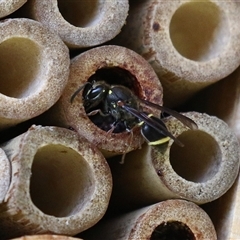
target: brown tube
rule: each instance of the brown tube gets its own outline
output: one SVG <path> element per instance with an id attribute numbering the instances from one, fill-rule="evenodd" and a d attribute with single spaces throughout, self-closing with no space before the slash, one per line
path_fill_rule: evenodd
<path id="1" fill-rule="evenodd" d="M 120 31 L 126 20 L 128 13 L 129 5 L 127 0 L 120 0 L 104 1 L 98 0 L 78 1 L 52 0 L 51 2 L 47 0 L 32 0 L 30 10 L 34 19 L 42 23 L 52 31 L 59 35 L 68 46 L 74 48 L 90 47 L 101 44 L 115 37 Z"/>
<path id="2" fill-rule="evenodd" d="M 70 101 L 71 97 L 77 89 L 88 81 L 99 78 L 113 84 L 122 84 L 133 89 L 134 93 L 140 97 L 149 101 L 162 105 L 162 90 L 161 85 L 155 73 L 148 63 L 139 55 L 132 51 L 126 48 L 117 46 L 110 45 L 96 48 L 87 51 L 77 56 L 71 61 L 69 81 L 59 101 L 46 115 L 47 125 L 52 124 L 67 127 L 71 127 L 86 138 L 95 145 L 103 152 L 105 156 L 110 156 L 118 154 L 123 154 L 132 150 L 140 147 L 143 141 L 140 133 L 139 128 L 133 128 L 133 134 L 126 131 L 119 133 L 109 133 L 101 129 L 90 120 L 85 111 L 82 99 L 82 92 L 75 98 L 72 105 Z M 159 111 L 153 110 L 145 107 L 144 109 L 150 112 L 154 112 L 159 114 Z"/>
<path id="3" fill-rule="evenodd" d="M 72 240 L 76 239 L 81 240 L 80 238 L 75 238 L 66 236 L 56 235 L 34 235 L 30 236 L 26 236 L 18 238 L 12 239 L 13 240 Z"/>
<path id="4" fill-rule="evenodd" d="M 187 1 L 183 0 L 175 1 L 154 1 L 148 0 L 136 2 L 131 6 L 131 10 L 127 19 L 127 23 L 118 37 L 117 43 L 133 49 L 149 61 L 161 80 L 164 90 L 164 103 L 168 106 L 175 106 L 182 103 L 199 90 L 225 77 L 235 70 L 240 65 L 240 20 L 239 16 L 240 6 L 236 1 L 219 1 L 215 0 L 203 1 Z"/>
<path id="5" fill-rule="evenodd" d="M 7 239 L 24 235 L 49 233 L 67 235 L 74 235 L 92 226 L 102 218 L 107 208 L 111 192 L 112 184 L 111 174 L 106 160 L 98 150 L 84 139 L 74 132 L 66 129 L 55 127 L 50 127 L 32 126 L 27 132 L 13 139 L 2 146 L 8 157 L 11 163 L 11 183 L 3 202 L 0 206 L 0 233 L 1 239 Z"/>
<path id="6" fill-rule="evenodd" d="M 143 240 L 168 239 L 204 240 L 209 239 L 213 240 L 217 239 L 214 227 L 208 215 L 199 207 L 195 204 L 184 200 L 167 200 L 126 214 L 118 216 L 114 218 L 98 224 L 87 232 L 87 234 L 82 237 L 91 240 L 98 239 L 113 240 L 111 239 L 126 240 L 140 239 Z"/>
<path id="7" fill-rule="evenodd" d="M 183 198 L 199 204 L 210 202 L 222 196 L 233 184 L 237 176 L 239 169 L 239 145 L 237 139 L 226 124 L 222 120 L 208 115 L 195 112 L 190 112 L 185 115 L 197 122 L 199 130 L 190 130 L 176 119 L 171 117 L 166 120 L 166 124 L 170 132 L 174 134 L 185 146 L 181 147 L 171 141 L 167 144 L 157 147 L 153 147 L 146 145 L 141 149 L 130 153 L 126 155 L 124 164 L 122 166 L 113 160 L 109 160 L 114 177 L 113 206 L 121 206 L 124 208 L 136 208 L 136 206 L 143 206 L 163 200 L 171 198 Z"/>
<path id="8" fill-rule="evenodd" d="M 0 18 L 4 17 L 14 12 L 27 2 L 27 0 L 1 0 L 0 3 Z"/>
<path id="9" fill-rule="evenodd" d="M 37 22 L 29 19 L 22 19 L 10 19 L 6 20 L 0 24 L 0 68 L 1 76 L 0 87 L 1 91 L 0 96 L 0 129 L 6 128 L 34 117 L 42 113 L 51 107 L 59 98 L 67 82 L 69 73 L 69 66 L 70 62 L 68 49 L 58 36 L 56 36 Z"/>

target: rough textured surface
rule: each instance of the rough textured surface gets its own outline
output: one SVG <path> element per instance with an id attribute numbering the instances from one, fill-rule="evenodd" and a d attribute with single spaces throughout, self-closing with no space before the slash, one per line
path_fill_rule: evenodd
<path id="1" fill-rule="evenodd" d="M 189 168 L 189 172 L 193 171 L 193 173 L 197 174 L 203 166 L 205 169 L 196 179 L 190 180 L 185 179 L 184 176 L 180 176 L 174 171 L 171 156 L 172 141 L 170 141 L 168 148 L 164 154 L 155 151 L 153 162 L 156 169 L 161 171 L 163 175 L 159 177 L 164 183 L 168 189 L 178 195 L 179 197 L 187 199 L 200 204 L 212 201 L 223 195 L 233 184 L 236 179 L 239 169 L 240 158 L 239 151 L 239 144 L 236 137 L 226 123 L 216 117 L 195 112 L 191 112 L 184 114 L 196 122 L 198 126 L 198 130 L 193 130 L 187 131 L 188 129 L 172 117 L 165 121 L 170 132 L 174 133 L 174 136 L 179 137 L 186 131 L 193 135 L 192 141 L 196 141 L 198 145 L 197 149 L 193 150 L 192 157 L 192 161 L 196 161 L 193 168 Z M 213 143 L 212 141 L 211 149 L 207 149 L 210 143 L 206 138 L 198 135 L 197 133 L 205 133 L 212 137 Z M 200 161 L 204 161 L 206 159 L 201 159 L 202 153 L 200 152 L 207 152 L 207 162 L 202 166 L 198 164 Z M 184 165 L 184 156 L 182 160 L 178 158 L 178 161 L 182 161 Z M 188 147 L 186 151 L 192 151 Z M 181 150 L 185 151 L 184 146 Z M 184 138 L 182 138 L 183 144 L 184 142 Z"/>
<path id="2" fill-rule="evenodd" d="M 1 148 L 0 151 L 0 202 L 1 204 L 4 199 L 9 187 L 11 179 L 11 166 L 9 161 L 5 153 Z"/>
<path id="3" fill-rule="evenodd" d="M 26 236 L 18 238 L 12 239 L 15 240 L 55 240 L 53 239 L 58 240 L 72 240 L 76 239 L 81 240 L 80 238 L 75 238 L 66 236 L 56 235 L 33 235 L 31 236 Z"/>
<path id="4" fill-rule="evenodd" d="M 183 102 L 199 90 L 225 77 L 235 70 L 240 65 L 240 46 L 239 41 L 240 37 L 239 16 L 240 6 L 237 2 L 231 1 L 226 2 L 213 0 L 204 2 L 192 1 L 187 3 L 183 0 L 173 1 L 147 1 L 136 3 L 132 6 L 127 23 L 115 41 L 120 44 L 136 51 L 149 61 L 161 80 L 164 90 L 164 103 L 168 106 L 176 106 Z M 197 57 L 192 57 L 197 51 L 201 51 Z M 184 53 L 185 50 L 192 52 L 188 53 Z M 197 25 L 200 21 L 202 25 Z M 178 13 L 177 18 L 175 13 Z M 202 21 L 204 18 L 206 22 Z"/>
<path id="5" fill-rule="evenodd" d="M 112 184 L 111 174 L 107 162 L 99 151 L 92 145 L 72 131 L 63 128 L 51 127 L 32 126 L 26 133 L 19 136 L 8 142 L 2 146 L 12 164 L 11 184 L 3 202 L 0 206 L 1 239 L 8 239 L 11 237 L 17 237 L 28 234 L 40 234 L 49 233 L 67 235 L 74 235 L 90 227 L 100 220 L 107 208 L 111 192 Z M 45 148 L 49 151 L 46 157 L 39 157 Z M 62 202 L 62 198 L 68 199 Z M 83 180 L 87 178 L 87 182 Z M 86 184 L 82 186 L 82 182 Z"/>
<path id="6" fill-rule="evenodd" d="M 0 18 L 4 17 L 14 12 L 27 2 L 27 0 L 1 0 L 0 3 Z"/>
<path id="7" fill-rule="evenodd" d="M 94 1 L 73 1 L 74 7 L 69 1 L 67 4 L 62 1 L 52 0 L 54 1 L 42 0 L 31 0 L 30 3 L 32 5 L 31 10 L 33 18 L 41 22 L 55 33 L 59 35 L 68 46 L 76 48 L 83 47 L 89 47 L 101 44 L 115 37 L 120 32 L 122 27 L 124 24 L 128 14 L 129 5 L 127 0 L 122 0 L 102 1 L 98 0 Z M 66 21 L 69 19 L 64 19 L 64 12 L 70 11 L 69 17 L 72 18 L 73 23 Z M 86 25 L 80 21 L 87 15 L 91 16 Z M 91 12 L 86 12 L 89 8 Z M 61 10 L 58 6 L 62 6 Z M 81 12 L 79 17 L 79 10 Z"/>
<path id="8" fill-rule="evenodd" d="M 15 124 L 34 117 L 42 113 L 52 106 L 59 98 L 68 80 L 70 59 L 68 49 L 59 37 L 55 35 L 45 28 L 38 22 L 28 19 L 18 18 L 20 19 L 10 19 L 6 20 L 0 24 L 0 44 L 1 78 L 7 81 L 0 87 L 6 89 L 6 96 L 2 91 L 0 95 L 0 128 L 5 128 Z M 31 58 L 35 66 L 26 63 L 31 63 Z M 20 79 L 23 75 L 27 78 Z M 17 72 L 13 71 L 17 68 Z M 22 55 L 23 52 L 26 56 Z"/>
<path id="9" fill-rule="evenodd" d="M 123 47 L 110 45 L 92 49 L 85 52 L 72 59 L 70 69 L 70 74 L 68 83 L 59 101 L 50 112 L 48 117 L 49 121 L 54 120 L 53 123 L 61 126 L 72 127 L 78 132 L 99 148 L 107 156 L 125 153 L 138 148 L 141 144 L 143 140 L 140 133 L 139 128 L 133 129 L 133 136 L 131 139 L 131 134 L 126 131 L 122 133 L 114 134 L 108 133 L 99 128 L 90 120 L 86 114 L 81 96 L 81 93 L 77 96 L 72 104 L 70 102 L 71 97 L 75 91 L 87 81 L 98 69 L 107 68 L 118 67 L 127 71 L 134 77 L 134 84 L 138 96 L 149 101 L 162 105 L 162 90 L 161 85 L 155 73 L 151 67 L 141 56 L 130 50 Z M 154 110 L 149 109 L 150 112 Z"/>
<path id="10" fill-rule="evenodd" d="M 162 224 L 167 224 L 170 222 L 177 222 L 186 225 L 194 236 L 196 240 L 202 240 L 209 239 L 213 240 L 217 239 L 215 230 L 213 225 L 208 215 L 199 207 L 193 203 L 187 201 L 181 200 L 168 200 L 143 208 L 134 211 L 103 222 L 89 231 L 82 237 L 90 240 L 99 239 L 103 238 L 107 240 L 117 239 L 120 240 L 126 240 L 139 239 L 144 240 L 151 239 L 151 236 L 155 229 L 157 227 Z M 186 235 L 183 239 L 189 239 Z"/>

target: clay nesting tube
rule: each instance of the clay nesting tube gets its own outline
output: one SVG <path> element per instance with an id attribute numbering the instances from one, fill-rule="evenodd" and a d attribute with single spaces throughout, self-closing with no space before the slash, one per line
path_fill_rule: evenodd
<path id="1" fill-rule="evenodd" d="M 225 77 L 235 70 L 240 65 L 240 24 L 239 17 L 240 5 L 236 2 L 232 1 L 230 2 L 213 0 L 197 1 L 187 1 L 183 0 L 175 1 L 153 1 L 149 0 L 136 3 L 131 8 L 127 19 L 127 23 L 124 27 L 122 32 L 117 36 L 117 43 L 125 46 L 136 51 L 150 62 L 160 79 L 164 89 L 164 104 L 168 106 L 175 106 L 182 103 L 199 90 Z"/>
<path id="2" fill-rule="evenodd" d="M 0 87 L 0 129 L 6 128 L 34 117 L 42 113 L 51 107 L 59 98 L 66 84 L 68 79 L 70 59 L 69 56 L 69 50 L 59 37 L 53 34 L 39 23 L 29 19 L 20 18 L 18 19 L 9 19 L 0 23 L 0 72 L 1 76 Z"/>
<path id="3" fill-rule="evenodd" d="M 215 117 L 195 112 L 190 112 L 185 115 L 194 120 L 198 126 L 198 130 L 190 130 L 172 116 L 165 121 L 170 132 L 182 142 L 185 146 L 181 147 L 171 141 L 167 144 L 157 147 L 153 147 L 146 145 L 141 149 L 130 153 L 126 155 L 124 164 L 120 165 L 115 161 L 109 160 L 115 183 L 113 191 L 112 206 L 118 206 L 124 208 L 132 208 L 158 202 L 159 201 L 171 198 L 180 198 L 189 200 L 198 204 L 210 202 L 222 196 L 233 184 L 237 176 L 239 169 L 239 145 L 237 139 L 225 122 Z"/>
<path id="4" fill-rule="evenodd" d="M 42 234 L 47 233 L 67 235 L 74 235 L 92 226 L 102 218 L 107 208 L 111 192 L 112 182 L 110 170 L 106 161 L 102 154 L 92 145 L 73 131 L 62 128 L 54 127 L 50 127 L 32 126 L 27 132 L 9 141 L 2 146 L 11 163 L 11 183 L 3 202 L 0 206 L 0 213 L 1 239 L 17 237 L 29 234 Z"/>
<path id="5" fill-rule="evenodd" d="M 212 240 L 217 239 L 214 227 L 209 217 L 200 207 L 193 203 L 183 200 L 179 200 L 169 200 L 165 201 L 121 215 L 106 221 L 101 222 L 87 232 L 83 237 L 90 240 L 99 239 L 111 240 L 113 239 L 126 240 L 139 239 L 143 240 L 168 239 L 177 239 L 200 240 L 210 239 Z"/>
<path id="6" fill-rule="evenodd" d="M 78 1 L 52 0 L 54 1 L 42 0 L 32 0 L 30 8 L 31 16 L 36 20 L 42 23 L 54 32 L 59 35 L 68 46 L 74 48 L 78 48 L 96 46 L 112 39 L 119 33 L 126 20 L 128 13 L 129 5 L 127 0 L 121 0 L 105 1 L 98 0 Z"/>
<path id="7" fill-rule="evenodd" d="M 67 85 L 59 101 L 49 112 L 45 114 L 47 122 L 59 126 L 68 127 L 70 126 L 99 148 L 103 152 L 105 156 L 110 156 L 119 154 L 123 154 L 132 150 L 139 148 L 143 140 L 140 133 L 139 128 L 133 128 L 133 134 L 126 131 L 118 133 L 110 133 L 101 129 L 91 121 L 87 115 L 83 105 L 82 96 L 82 91 L 74 100 L 72 104 L 70 101 L 71 97 L 77 89 L 88 81 L 97 80 L 99 79 L 104 80 L 110 84 L 121 84 L 131 88 L 138 97 L 162 105 L 162 88 L 158 78 L 151 66 L 139 55 L 132 51 L 124 47 L 109 45 L 95 48 L 87 51 L 75 57 L 71 62 L 69 80 Z M 159 111 L 144 108 L 145 110 L 159 114 Z"/>
<path id="8" fill-rule="evenodd" d="M 1 0 L 0 3 L 0 18 L 4 17 L 16 11 L 17 10 L 28 1 L 26 0 Z"/>

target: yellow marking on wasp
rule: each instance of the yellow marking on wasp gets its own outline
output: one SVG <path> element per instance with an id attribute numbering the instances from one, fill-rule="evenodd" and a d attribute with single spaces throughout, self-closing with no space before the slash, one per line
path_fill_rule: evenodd
<path id="1" fill-rule="evenodd" d="M 138 123 L 138 126 L 142 126 L 144 122 L 145 121 L 142 121 Z M 155 115 L 151 114 L 148 114 L 148 116 L 149 118 Z"/>
<path id="2" fill-rule="evenodd" d="M 166 137 L 162 139 L 160 139 L 158 140 L 153 142 L 149 142 L 148 145 L 158 145 L 168 142 L 170 139 L 170 137 Z"/>

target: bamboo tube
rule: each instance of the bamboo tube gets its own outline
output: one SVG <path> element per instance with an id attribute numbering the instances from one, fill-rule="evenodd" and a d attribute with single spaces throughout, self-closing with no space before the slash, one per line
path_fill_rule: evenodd
<path id="1" fill-rule="evenodd" d="M 142 239 L 140 240 L 171 239 L 181 239 L 196 240 L 217 239 L 214 227 L 209 217 L 200 207 L 193 203 L 182 200 L 167 200 L 129 213 L 101 222 L 87 232 L 83 236 L 90 240 L 98 239 L 113 240 L 111 239 L 125 240 Z"/>
<path id="2" fill-rule="evenodd" d="M 74 235 L 92 226 L 102 218 L 107 208 L 111 192 L 112 184 L 111 174 L 106 161 L 100 152 L 93 146 L 84 139 L 74 132 L 66 129 L 55 127 L 50 127 L 32 126 L 27 132 L 9 141 L 2 146 L 11 163 L 11 183 L 3 202 L 0 206 L 0 235 L 1 239 L 7 239 L 24 235 L 35 234 L 51 234 Z"/>
<path id="3" fill-rule="evenodd" d="M 120 31 L 126 20 L 128 13 L 129 5 L 127 0 L 120 0 L 104 1 L 98 0 L 78 1 L 52 0 L 51 2 L 47 0 L 31 0 L 30 3 L 31 4 L 30 8 L 31 16 L 36 20 L 42 23 L 54 32 L 59 35 L 68 46 L 72 48 L 79 48 L 96 46 L 114 38 Z"/>
<path id="4" fill-rule="evenodd" d="M 195 93 L 201 89 L 225 77 L 235 70 L 240 65 L 240 21 L 239 17 L 240 5 L 234 1 L 219 1 L 215 0 L 197 1 L 187 1 L 183 0 L 173 1 L 163 1 L 165 0 L 153 1 L 149 0 L 136 2 L 132 5 L 127 19 L 127 23 L 114 42 L 134 50 L 148 60 L 158 75 L 163 85 L 164 91 L 164 103 L 168 106 L 176 106 L 184 102 Z"/>
<path id="5" fill-rule="evenodd" d="M 153 147 L 146 145 L 141 149 L 130 153 L 126 155 L 124 164 L 122 166 L 115 161 L 110 159 L 109 162 L 113 175 L 114 186 L 111 207 L 114 208 L 130 209 L 146 205 L 170 198 L 180 198 L 189 200 L 198 204 L 210 202 L 222 196 L 233 184 L 237 176 L 239 169 L 239 145 L 237 139 L 226 124 L 222 120 L 208 115 L 195 112 L 190 112 L 185 115 L 196 121 L 199 130 L 189 130 L 176 119 L 171 117 L 166 120 L 166 125 L 171 133 L 173 133 L 186 146 L 180 147 L 171 140 L 169 143 L 158 147 Z"/>
<path id="6" fill-rule="evenodd" d="M 66 236 L 56 235 L 31 235 L 33 236 L 29 235 L 31 236 L 24 236 L 19 238 L 11 239 L 14 240 L 51 240 L 55 239 L 56 240 L 72 240 L 76 239 L 81 240 L 80 238 L 75 238 Z"/>
<path id="7" fill-rule="evenodd" d="M 42 113 L 51 107 L 59 98 L 66 84 L 68 79 L 70 60 L 67 48 L 60 38 L 56 36 L 37 22 L 29 19 L 20 18 L 18 19 L 9 19 L 0 23 L 0 66 L 1 78 L 0 87 L 1 91 L 0 96 L 0 129 L 6 128 L 34 117 Z"/>
<path id="8" fill-rule="evenodd" d="M 240 68 L 239 68 L 227 77 L 221 81 L 217 83 L 206 89 L 196 96 L 192 100 L 186 107 L 200 110 L 216 116 L 224 120 L 234 132 L 240 141 L 240 130 L 239 126 L 240 112 Z M 238 239 L 240 235 L 240 228 L 239 230 L 240 222 L 240 177 L 238 176 L 237 180 L 231 189 L 223 196 L 217 200 L 211 203 L 205 205 L 204 208 L 207 212 L 211 218 L 216 228 L 217 234 L 219 240 L 225 240 Z"/>
<path id="9" fill-rule="evenodd" d="M 0 18 L 4 17 L 8 15 L 9 15 L 17 10 L 28 1 L 26 0 L 1 0 L 0 3 Z"/>
<path id="10" fill-rule="evenodd" d="M 126 48 L 117 46 L 110 45 L 96 48 L 87 51 L 77 56 L 71 61 L 69 81 L 59 101 L 49 112 L 45 114 L 45 121 L 47 125 L 52 124 L 72 128 L 82 135 L 99 148 L 105 156 L 110 156 L 118 154 L 123 154 L 132 150 L 140 147 L 143 141 L 140 133 L 139 128 L 133 128 L 133 134 L 126 131 L 118 133 L 110 133 L 101 129 L 90 120 L 85 111 L 81 93 L 75 98 L 73 103 L 70 102 L 71 97 L 77 89 L 88 81 L 101 79 L 111 84 L 122 84 L 132 89 L 137 96 L 152 102 L 162 105 L 162 90 L 161 85 L 155 73 L 148 63 L 139 55 L 132 51 Z M 151 109 L 146 110 L 150 112 L 158 112 Z"/>

